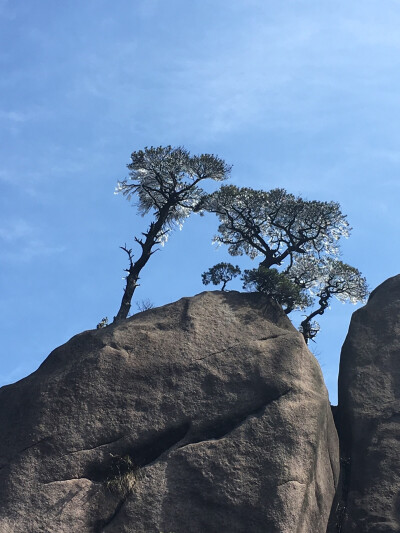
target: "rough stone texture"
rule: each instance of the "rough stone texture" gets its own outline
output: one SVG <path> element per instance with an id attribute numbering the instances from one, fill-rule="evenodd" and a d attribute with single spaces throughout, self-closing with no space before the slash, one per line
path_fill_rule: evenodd
<path id="1" fill-rule="evenodd" d="M 36 372 L 17 383 L 0 389 L 0 531 L 4 533 L 102 532 L 173 533 L 253 532 L 278 533 L 325 533 L 338 473 L 338 444 L 326 390 L 319 365 L 280 308 L 255 294 L 208 292 L 139 314 L 117 326 L 84 332 L 52 352 Z M 115 488 L 115 482 L 129 478 L 134 485 L 130 492 Z M 127 456 L 137 465 L 137 469 L 127 468 Z"/>
<path id="2" fill-rule="evenodd" d="M 387 533 L 400 532 L 400 275 L 389 279 L 372 292 L 367 305 L 354 313 L 346 340 L 342 349 L 339 378 L 339 409 L 338 416 L 342 463 L 342 497 L 336 504 L 336 519 L 341 533 L 357 532 L 368 533 Z"/>

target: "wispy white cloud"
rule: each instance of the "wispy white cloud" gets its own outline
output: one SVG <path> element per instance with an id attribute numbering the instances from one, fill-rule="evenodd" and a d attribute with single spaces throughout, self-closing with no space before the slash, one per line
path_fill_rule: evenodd
<path id="1" fill-rule="evenodd" d="M 0 120 L 9 121 L 15 123 L 19 123 L 26 122 L 30 117 L 28 113 L 26 113 L 19 111 L 11 111 L 13 110 L 8 111 L 0 110 Z"/>
<path id="2" fill-rule="evenodd" d="M 39 257 L 48 256 L 65 251 L 65 246 L 53 245 L 40 236 L 40 231 L 32 226 L 28 221 L 21 218 L 17 218 L 6 222 L 0 223 L 0 242 L 2 242 L 2 250 L 0 257 L 0 262 L 29 262 Z"/>
<path id="3" fill-rule="evenodd" d="M 29 158 L 24 155 L 20 155 L 17 162 L 12 161 L 7 164 L 3 162 L 2 168 L 0 168 L 0 183 L 6 184 L 13 189 L 18 189 L 19 193 L 24 193 L 29 197 L 34 198 L 41 203 L 45 203 L 49 200 L 49 195 L 45 187 L 46 182 L 51 180 L 48 176 L 46 168 L 41 169 L 38 160 L 35 164 L 39 167 L 36 171 L 29 168 Z"/>
<path id="4" fill-rule="evenodd" d="M 7 243 L 17 241 L 15 240 L 25 239 L 32 235 L 33 231 L 31 226 L 28 222 L 20 218 L 9 221 L 0 226 L 0 240 Z"/>
<path id="5" fill-rule="evenodd" d="M 40 204 L 52 204 L 55 200 L 55 186 L 56 180 L 81 180 L 83 175 L 91 176 L 94 169 L 100 168 L 103 155 L 101 151 L 89 154 L 78 145 L 69 150 L 56 143 L 49 142 L 39 146 L 37 152 L 33 154 L 28 151 L 20 153 L 16 152 L 7 159 L 10 154 L 5 154 L 0 167 L 0 183 L 7 184 L 12 189 L 18 190 L 18 194 L 22 193 L 34 199 Z M 32 166 L 32 157 L 36 163 Z"/>
<path id="6" fill-rule="evenodd" d="M 397 31 L 400 16 L 375 18 L 377 9 L 358 11 L 339 1 L 337 9 L 328 9 L 321 14 L 320 10 L 280 10 L 255 0 L 252 10 L 244 11 L 245 20 L 242 26 L 237 20 L 229 32 L 205 26 L 193 46 L 189 38 L 186 47 L 181 47 L 179 42 L 163 48 L 161 39 L 154 41 L 151 51 L 142 48 L 139 37 L 122 38 L 107 48 L 79 56 L 79 73 L 70 88 L 70 96 L 77 97 L 85 93 L 107 103 L 108 116 L 136 119 L 141 128 L 155 126 L 146 119 L 150 114 L 152 120 L 158 119 L 158 131 L 175 132 L 177 136 L 190 135 L 192 139 L 225 135 L 251 126 L 263 129 L 297 129 L 317 132 L 337 121 L 341 111 L 343 118 L 351 111 L 364 113 L 374 100 L 396 103 L 400 80 L 393 72 L 392 66 L 400 46 L 400 38 Z M 309 8 L 310 2 L 301 2 Z"/>
<path id="7" fill-rule="evenodd" d="M 351 111 L 363 113 L 375 100 L 396 103 L 400 80 L 393 71 L 393 61 L 398 62 L 400 12 L 394 8 L 394 17 L 370 2 L 361 10 L 359 1 L 353 6 L 340 0 L 332 8 L 316 9 L 314 2 L 302 1 L 296 9 L 255 0 L 230 4 L 221 0 L 215 7 L 228 18 L 225 28 L 223 16 L 209 25 L 206 8 L 186 26 L 180 24 L 182 6 L 176 1 L 170 10 L 159 0 L 141 1 L 126 15 L 141 22 L 132 33 L 121 33 L 112 40 L 95 40 L 83 47 L 69 43 L 70 48 L 65 62 L 58 62 L 56 37 L 50 32 L 36 32 L 43 50 L 55 50 L 51 60 L 52 80 L 62 81 L 61 102 L 57 100 L 58 112 L 86 104 L 99 110 L 96 120 L 102 123 L 115 121 L 137 133 L 153 132 L 156 123 L 160 137 L 174 135 L 178 138 L 190 138 L 194 141 L 217 138 L 249 128 L 272 131 L 276 128 L 316 132 L 328 128 Z M 14 110 L 2 117 L 17 124 L 32 117 Z M 163 19 L 168 30 L 160 31 L 160 23 Z M 116 22 L 111 18 L 109 26 Z"/>
<path id="8" fill-rule="evenodd" d="M 382 160 L 396 165 L 400 164 L 400 145 L 398 149 L 382 148 L 373 150 L 369 153 L 370 157 Z M 400 186 L 400 182 L 397 178 L 397 180 L 393 180 L 393 185 Z"/>
<path id="9" fill-rule="evenodd" d="M 50 245 L 38 240 L 33 239 L 33 240 L 23 242 L 8 249 L 4 249 L 0 257 L 0 262 L 13 263 L 28 263 L 39 258 L 48 257 L 57 254 L 62 253 L 66 250 L 65 246 Z"/>
<path id="10" fill-rule="evenodd" d="M 0 182 L 7 183 L 11 183 L 13 182 L 13 178 L 10 172 L 7 171 L 3 169 L 0 169 Z"/>

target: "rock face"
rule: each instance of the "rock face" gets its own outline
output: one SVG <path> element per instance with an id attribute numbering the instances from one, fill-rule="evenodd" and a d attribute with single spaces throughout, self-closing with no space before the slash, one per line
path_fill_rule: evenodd
<path id="1" fill-rule="evenodd" d="M 372 292 L 367 305 L 354 313 L 341 356 L 339 379 L 339 402 L 338 417 L 342 463 L 342 496 L 335 505 L 337 528 L 330 531 L 373 533 L 389 533 L 400 532 L 400 275 L 389 279 Z"/>
<path id="2" fill-rule="evenodd" d="M 13 385 L 0 388 L 0 531 L 14 533 L 118 533 L 211 533 L 216 532 L 325 533 L 338 473 L 338 444 L 327 395 L 319 365 L 280 308 L 254 294 L 209 292 L 136 315 L 121 324 L 82 333 L 51 353 L 36 372 Z"/>

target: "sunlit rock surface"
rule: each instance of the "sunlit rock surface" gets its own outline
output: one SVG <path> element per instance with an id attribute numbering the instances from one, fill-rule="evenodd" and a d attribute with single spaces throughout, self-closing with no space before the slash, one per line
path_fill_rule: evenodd
<path id="1" fill-rule="evenodd" d="M 338 421 L 341 444 L 342 471 L 340 497 L 335 501 L 331 532 L 400 533 L 400 275 L 389 279 L 372 292 L 367 305 L 354 313 L 341 356 L 339 380 L 339 398 Z"/>
<path id="2" fill-rule="evenodd" d="M 36 372 L 17 383 L 0 389 L 0 531 L 4 533 L 95 532 L 182 533 L 211 532 L 325 533 L 338 474 L 338 444 L 326 390 L 319 365 L 280 308 L 254 294 L 208 292 L 141 313 L 116 326 L 84 332 L 51 353 Z"/>

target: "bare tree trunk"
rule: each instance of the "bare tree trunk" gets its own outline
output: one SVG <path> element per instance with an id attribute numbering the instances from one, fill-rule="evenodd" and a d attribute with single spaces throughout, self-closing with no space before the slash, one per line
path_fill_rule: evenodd
<path id="1" fill-rule="evenodd" d="M 126 284 L 120 307 L 118 313 L 114 318 L 114 322 L 118 322 L 127 318 L 131 307 L 132 298 L 138 284 L 139 276 L 141 271 L 155 251 L 153 247 L 159 243 L 159 238 L 168 216 L 172 204 L 167 204 L 160 210 L 156 222 L 152 222 L 147 233 L 142 233 L 146 240 L 135 238 L 135 241 L 141 246 L 142 252 L 138 260 L 133 263 L 131 251 L 125 247 L 121 247 L 129 254 L 130 266 L 127 270 L 128 274 L 126 278 Z"/>
<path id="2" fill-rule="evenodd" d="M 139 278 L 139 272 L 132 269 L 126 278 L 126 284 L 124 292 L 119 310 L 117 314 L 114 318 L 114 322 L 117 322 L 127 318 L 131 307 L 131 303 L 134 292 L 137 286 L 137 282 Z"/>

